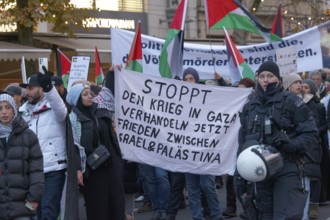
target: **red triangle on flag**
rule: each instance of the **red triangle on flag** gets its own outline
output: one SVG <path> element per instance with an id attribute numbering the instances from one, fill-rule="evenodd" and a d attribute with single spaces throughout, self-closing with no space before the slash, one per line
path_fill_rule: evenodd
<path id="1" fill-rule="evenodd" d="M 58 53 L 59 63 L 59 67 L 57 71 L 61 73 L 60 75 L 64 75 L 69 74 L 71 66 L 71 63 L 69 59 L 58 49 L 57 48 Z"/>
<path id="2" fill-rule="evenodd" d="M 171 24 L 170 25 L 169 29 L 184 30 L 184 26 L 186 10 L 186 6 L 185 1 L 187 0 L 182 0 L 179 5 L 177 9 L 174 17 Z"/>
<path id="3" fill-rule="evenodd" d="M 280 37 L 282 38 L 284 36 L 283 32 L 282 15 L 282 10 L 281 3 L 278 8 L 277 13 L 275 16 L 274 21 L 272 26 L 272 30 L 271 30 L 273 34 L 275 34 Z"/>
<path id="4" fill-rule="evenodd" d="M 126 67 L 128 67 L 130 66 L 130 62 L 138 60 L 142 60 L 142 47 L 141 30 L 141 23 L 139 20 L 138 24 L 133 41 L 128 56 L 126 63 Z"/>
<path id="5" fill-rule="evenodd" d="M 208 27 L 211 27 L 226 16 L 227 16 L 229 12 L 233 11 L 239 7 L 232 1 L 234 0 L 204 0 L 206 1 L 205 5 L 207 21 L 208 23 Z"/>
<path id="6" fill-rule="evenodd" d="M 103 73 L 101 66 L 100 59 L 99 60 L 99 55 L 97 47 L 95 47 L 95 80 L 98 85 L 103 83 L 104 76 Z"/>

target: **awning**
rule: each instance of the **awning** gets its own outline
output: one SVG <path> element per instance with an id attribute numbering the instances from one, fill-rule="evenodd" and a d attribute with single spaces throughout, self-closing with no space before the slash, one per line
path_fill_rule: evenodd
<path id="1" fill-rule="evenodd" d="M 30 60 L 35 60 L 41 57 L 45 57 L 49 59 L 51 53 L 51 49 L 42 49 L 29 46 L 26 46 L 18 44 L 9 43 L 4 41 L 0 41 L 0 60 L 5 60 L 3 61 L 9 60 L 11 61 L 16 60 L 20 60 L 23 55 L 25 59 Z"/>
<path id="2" fill-rule="evenodd" d="M 63 48 L 69 48 L 75 50 L 79 56 L 90 56 L 91 58 L 91 62 L 94 62 L 95 51 L 95 47 L 97 47 L 100 57 L 101 63 L 106 62 L 110 63 L 111 59 L 110 39 L 90 38 L 71 38 L 55 36 L 49 36 L 45 37 L 39 36 L 37 36 L 33 38 L 53 45 L 57 45 L 60 49 Z"/>

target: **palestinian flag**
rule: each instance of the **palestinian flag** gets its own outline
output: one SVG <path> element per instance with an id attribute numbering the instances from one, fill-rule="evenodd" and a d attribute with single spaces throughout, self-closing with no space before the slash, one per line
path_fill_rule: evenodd
<path id="1" fill-rule="evenodd" d="M 134 71 L 142 73 L 143 72 L 142 59 L 142 45 L 141 34 L 140 23 L 141 23 L 139 20 L 138 25 L 135 34 L 130 50 L 129 54 L 127 59 L 125 68 Z"/>
<path id="2" fill-rule="evenodd" d="M 57 75 L 62 77 L 64 87 L 67 88 L 67 82 L 68 82 L 71 65 L 71 61 L 57 48 Z"/>
<path id="3" fill-rule="evenodd" d="M 177 9 L 171 24 L 170 25 L 167 36 L 165 42 L 161 51 L 160 58 L 159 71 L 162 77 L 169 78 L 173 78 L 176 76 L 182 78 L 183 58 L 183 54 L 184 32 L 184 27 L 187 5 L 187 0 L 181 0 L 181 1 Z"/>
<path id="4" fill-rule="evenodd" d="M 239 1 L 235 0 L 205 0 L 205 8 L 207 24 L 210 29 L 213 30 L 225 28 L 228 29 L 239 29 L 247 31 L 256 34 L 260 34 L 264 37 L 267 42 L 272 42 L 281 40 L 281 38 L 271 33 L 271 29 L 265 28 Z"/>
<path id="5" fill-rule="evenodd" d="M 271 32 L 276 35 L 280 37 L 281 37 L 285 36 L 283 35 L 283 31 L 282 14 L 282 10 L 281 3 L 278 8 L 277 13 L 275 16 L 274 21 L 273 23 Z"/>
<path id="6" fill-rule="evenodd" d="M 253 80 L 255 80 L 255 78 L 253 72 L 244 59 L 238 50 L 232 39 L 225 29 L 224 28 L 225 34 L 225 40 L 228 56 L 229 65 L 232 81 L 233 85 L 234 84 L 238 83 L 240 79 L 245 78 L 249 78 Z"/>
<path id="7" fill-rule="evenodd" d="M 101 85 L 102 84 L 104 79 L 104 75 L 102 70 L 100 61 L 99 56 L 98 50 L 96 46 L 95 48 L 95 82 L 97 85 Z"/>

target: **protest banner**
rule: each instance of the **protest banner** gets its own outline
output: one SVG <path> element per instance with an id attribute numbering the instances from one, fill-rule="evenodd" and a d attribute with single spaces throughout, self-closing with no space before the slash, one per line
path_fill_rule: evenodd
<path id="1" fill-rule="evenodd" d="M 219 175 L 234 174 L 238 145 L 238 133 L 240 125 L 239 113 L 247 101 L 247 97 L 253 89 L 211 86 L 189 83 L 177 80 L 151 76 L 147 74 L 142 74 L 123 69 L 122 72 L 116 71 L 115 80 L 116 88 L 115 97 L 116 107 L 115 111 L 116 117 L 116 129 L 120 147 L 125 159 L 164 168 L 165 170 L 201 174 Z"/>
<path id="2" fill-rule="evenodd" d="M 87 80 L 89 67 L 90 59 L 90 57 L 80 56 L 74 56 L 73 55 L 70 69 L 70 73 L 68 81 L 68 88 L 66 89 L 70 90 L 71 87 L 74 82 L 80 80 Z"/>
<path id="3" fill-rule="evenodd" d="M 277 63 L 281 71 L 280 72 L 281 77 L 283 77 L 283 78 L 288 75 L 295 73 L 297 73 L 297 55 L 296 50 L 297 52 L 297 47 L 296 45 L 288 47 L 279 49 L 276 50 Z"/>
<path id="4" fill-rule="evenodd" d="M 297 46 L 297 72 L 309 71 L 326 67 L 330 67 L 330 45 L 326 42 L 330 42 L 330 21 L 287 37 L 284 37 L 282 41 L 273 43 L 265 43 L 253 45 L 241 46 L 236 46 L 247 63 L 254 71 L 266 60 L 271 60 L 276 61 L 276 50 L 292 46 Z M 224 45 L 210 45 L 190 43 L 184 43 L 184 50 L 183 63 L 184 67 L 193 67 L 198 69 L 201 79 L 209 79 L 213 78 L 214 69 L 221 74 L 225 78 L 230 79 L 227 52 Z M 142 35 L 142 42 L 143 58 L 142 62 L 144 71 L 156 76 L 160 76 L 158 68 L 160 52 L 164 43 L 163 39 Z M 134 36 L 134 32 L 117 29 L 111 29 L 112 61 L 115 64 L 125 64 L 129 49 Z"/>

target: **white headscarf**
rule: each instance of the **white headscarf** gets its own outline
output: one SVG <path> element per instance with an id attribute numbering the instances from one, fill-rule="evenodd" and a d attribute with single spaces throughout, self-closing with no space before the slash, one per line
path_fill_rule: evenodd
<path id="1" fill-rule="evenodd" d="M 12 130 L 12 123 L 17 116 L 17 109 L 15 101 L 12 96 L 11 96 L 8 94 L 1 94 L 0 97 L 0 102 L 2 102 L 4 101 L 9 103 L 12 107 L 14 111 L 14 116 L 8 125 L 4 125 L 3 123 L 0 123 L 0 138 L 8 138 Z"/>

